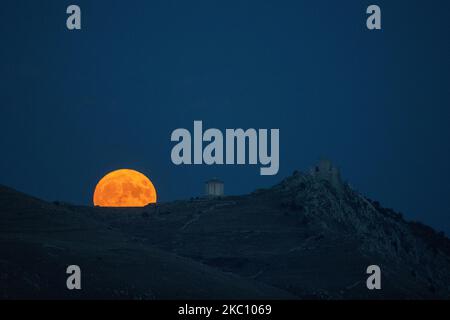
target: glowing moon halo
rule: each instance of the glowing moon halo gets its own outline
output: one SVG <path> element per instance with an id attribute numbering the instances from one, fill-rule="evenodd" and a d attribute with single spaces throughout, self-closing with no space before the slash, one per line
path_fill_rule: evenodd
<path id="1" fill-rule="evenodd" d="M 98 183 L 94 192 L 93 201 L 95 206 L 106 207 L 143 207 L 152 203 L 156 203 L 157 197 L 156 190 L 150 179 L 138 171 L 127 169 L 122 169 L 113 171 L 104 176 Z"/>

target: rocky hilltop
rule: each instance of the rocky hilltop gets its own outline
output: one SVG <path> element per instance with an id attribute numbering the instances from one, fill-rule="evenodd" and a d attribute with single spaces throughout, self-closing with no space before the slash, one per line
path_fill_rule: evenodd
<path id="1" fill-rule="evenodd" d="M 326 164 L 307 173 L 296 172 L 270 189 L 258 190 L 249 195 L 214 198 L 202 198 L 158 204 L 143 208 L 117 209 L 83 207 L 44 202 L 5 188 L 0 189 L 0 283 L 0 297 L 5 298 L 132 298 L 165 299 L 176 298 L 347 299 L 419 299 L 450 298 L 450 240 L 443 235 L 420 223 L 405 221 L 401 215 L 363 196 L 340 180 L 338 172 L 330 169 L 330 175 L 322 173 Z M 78 292 L 68 291 L 65 286 L 65 266 L 76 263 L 82 267 L 84 288 Z M 366 286 L 366 267 L 374 264 L 380 266 L 382 273 L 382 290 L 368 290 Z"/>

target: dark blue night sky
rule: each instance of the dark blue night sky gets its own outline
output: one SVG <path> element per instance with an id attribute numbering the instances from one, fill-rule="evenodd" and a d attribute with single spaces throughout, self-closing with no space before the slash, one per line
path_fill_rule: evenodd
<path id="1" fill-rule="evenodd" d="M 450 58 L 450 1 L 242 1 L 135 1 L 39 1 L 7 0 L 0 3 L 0 183 L 45 199 L 90 204 L 95 183 L 106 173 L 117 168 L 131 168 L 143 172 L 154 182 L 161 202 L 202 194 L 204 181 L 214 176 L 223 178 L 227 194 L 247 193 L 259 187 L 271 186 L 297 169 L 305 171 L 321 157 L 327 157 L 340 167 L 344 178 L 357 190 L 387 206 L 403 212 L 406 218 L 420 220 L 448 233 L 450 229 Z M 193 120 L 203 120 L 204 127 L 227 128 L 280 128 L 280 170 L 277 176 L 265 177 L 259 175 L 259 166 L 174 166 L 170 159 L 170 134 L 175 128 L 185 127 L 192 131 Z M 72 32 L 66 29 L 66 7 L 73 3 L 81 5 L 83 30 Z M 365 9 L 374 2 L 382 8 L 382 31 L 367 31 Z"/>

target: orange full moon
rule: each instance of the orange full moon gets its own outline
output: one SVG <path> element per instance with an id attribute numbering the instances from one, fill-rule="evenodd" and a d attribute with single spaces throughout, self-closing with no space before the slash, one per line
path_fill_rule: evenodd
<path id="1" fill-rule="evenodd" d="M 97 185 L 94 192 L 93 201 L 95 206 L 106 207 L 143 207 L 152 203 L 156 203 L 157 196 L 155 188 L 151 181 L 143 174 L 134 170 L 126 169 L 121 169 L 109 173 L 100 180 Z"/>

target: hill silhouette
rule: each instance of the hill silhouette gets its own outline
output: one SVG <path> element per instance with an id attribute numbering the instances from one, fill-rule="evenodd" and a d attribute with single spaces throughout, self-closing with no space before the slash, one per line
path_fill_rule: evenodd
<path id="1" fill-rule="evenodd" d="M 240 298 L 259 299 L 423 299 L 450 298 L 450 241 L 442 234 L 418 222 L 408 222 L 399 214 L 365 197 L 342 182 L 329 181 L 311 173 L 296 172 L 275 186 L 246 195 L 215 198 L 201 198 L 157 204 L 142 208 L 98 208 L 45 202 L 4 187 L 0 187 L 0 250 L 1 298 L 27 298 L 202 299 Z M 82 291 L 67 291 L 65 268 L 73 263 L 82 267 Z M 368 290 L 366 286 L 366 268 L 372 264 L 379 265 L 382 271 L 382 290 Z"/>

